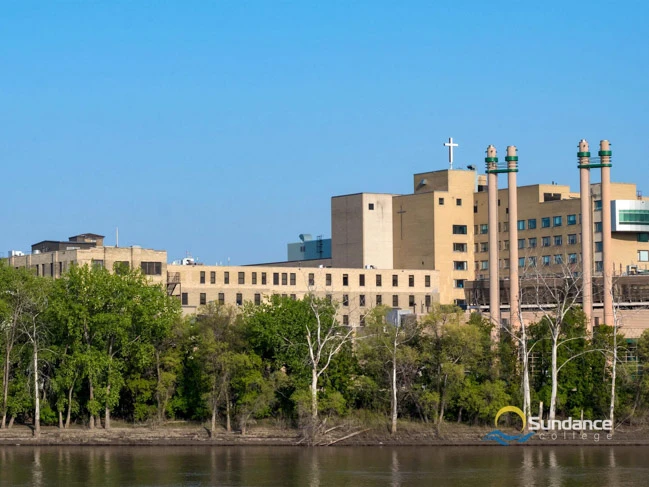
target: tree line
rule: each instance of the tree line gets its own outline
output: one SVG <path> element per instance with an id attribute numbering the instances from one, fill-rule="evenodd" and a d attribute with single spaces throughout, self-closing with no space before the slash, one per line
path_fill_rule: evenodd
<path id="1" fill-rule="evenodd" d="M 445 422 L 491 424 L 496 412 L 505 405 L 527 404 L 534 412 L 540 403 L 553 404 L 556 415 L 595 419 L 608 418 L 612 401 L 619 421 L 642 422 L 649 413 L 649 331 L 632 344 L 611 327 L 601 326 L 587 334 L 584 316 L 578 305 L 564 311 L 559 320 L 547 315 L 522 330 L 500 330 L 475 313 L 467 321 L 464 312 L 455 306 L 435 305 L 431 313 L 418 320 L 407 317 L 393 323 L 388 308 L 378 307 L 366 311 L 365 326 L 354 330 L 339 323 L 336 304 L 310 295 L 298 300 L 274 295 L 260 305 L 248 303 L 236 308 L 210 303 L 193 316 L 182 317 L 178 299 L 167 295 L 164 287 L 151 285 L 140 271 L 119 266 L 112 272 L 100 267 L 74 266 L 58 280 L 34 276 L 29 270 L 11 268 L 0 263 L 0 355 L 2 362 L 0 409 L 0 428 L 11 428 L 15 421 L 30 425 L 38 436 L 41 424 L 70 428 L 71 424 L 110 429 L 112 417 L 127 422 L 158 424 L 172 418 L 206 422 L 212 434 L 221 428 L 245 432 L 254 421 L 270 417 L 289 427 L 314 428 L 326 417 L 354 417 L 362 421 L 383 421 L 394 434 L 401 419 L 439 426 Z"/>

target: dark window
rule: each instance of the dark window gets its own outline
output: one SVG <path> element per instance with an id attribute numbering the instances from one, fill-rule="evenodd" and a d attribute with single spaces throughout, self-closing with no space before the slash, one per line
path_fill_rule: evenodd
<path id="1" fill-rule="evenodd" d="M 369 203 L 368 205 L 368 209 L 370 210 L 374 210 L 374 205 L 373 203 Z"/>
<path id="2" fill-rule="evenodd" d="M 181 296 L 181 304 L 184 305 L 188 305 L 188 293 L 182 293 Z"/>
<path id="3" fill-rule="evenodd" d="M 296 301 L 297 299 L 296 294 L 290 294 L 290 296 L 289 296 L 291 300 Z"/>
<path id="4" fill-rule="evenodd" d="M 366 316 L 362 315 L 360 317 L 359 325 L 361 326 L 365 326 L 365 317 Z"/>
<path id="5" fill-rule="evenodd" d="M 146 275 L 162 275 L 162 262 L 141 262 L 141 266 L 142 272 Z"/>
<path id="6" fill-rule="evenodd" d="M 349 324 L 349 319 L 348 315 L 343 315 L 342 317 L 342 321 L 343 325 L 348 326 Z"/>
<path id="7" fill-rule="evenodd" d="M 562 244 L 562 236 L 560 235 L 556 236 L 554 236 L 554 245 L 557 246 L 561 246 Z"/>
<path id="8" fill-rule="evenodd" d="M 279 285 L 279 273 L 273 273 L 273 285 Z"/>
<path id="9" fill-rule="evenodd" d="M 425 298 L 425 305 L 428 309 L 431 305 L 431 297 L 430 295 L 426 295 Z"/>
<path id="10" fill-rule="evenodd" d="M 206 293 L 200 293 L 199 300 L 200 305 L 206 305 Z"/>
<path id="11" fill-rule="evenodd" d="M 413 295 L 409 295 L 409 306 L 411 307 L 415 306 L 415 296 Z"/>
<path id="12" fill-rule="evenodd" d="M 296 284 L 296 273 L 290 273 L 289 278 L 290 285 L 295 286 Z"/>
<path id="13" fill-rule="evenodd" d="M 541 226 L 542 228 L 546 228 L 550 227 L 550 218 L 548 217 L 544 217 L 543 219 L 542 217 Z"/>
<path id="14" fill-rule="evenodd" d="M 602 232 L 602 222 L 595 222 L 594 225 L 594 229 L 595 233 L 599 233 Z"/>
<path id="15" fill-rule="evenodd" d="M 376 285 L 377 287 L 381 287 L 382 285 L 382 275 L 378 274 L 376 276 Z"/>
<path id="16" fill-rule="evenodd" d="M 577 223 L 577 221 L 576 214 L 572 214 L 567 216 L 567 225 L 576 225 Z"/>
<path id="17" fill-rule="evenodd" d="M 331 286 L 332 282 L 332 275 L 329 273 L 327 273 L 326 276 L 326 286 Z"/>
<path id="18" fill-rule="evenodd" d="M 309 273 L 308 278 L 308 285 L 310 286 L 314 286 L 315 284 L 315 280 L 314 273 Z"/>
<path id="19" fill-rule="evenodd" d="M 409 287 L 414 287 L 415 285 L 415 279 L 414 275 L 409 275 L 408 279 Z"/>
<path id="20" fill-rule="evenodd" d="M 393 295 L 392 298 L 392 306 L 394 307 L 398 307 L 399 305 L 399 296 L 397 295 Z"/>
<path id="21" fill-rule="evenodd" d="M 431 277 L 430 275 L 426 275 L 425 278 L 425 287 L 431 287 Z"/>
<path id="22" fill-rule="evenodd" d="M 261 301 L 261 294 L 257 293 L 255 293 L 254 296 L 254 304 L 256 305 L 260 305 Z"/>
<path id="23" fill-rule="evenodd" d="M 467 225 L 453 225 L 453 234 L 459 234 L 466 235 L 467 233 Z"/>
<path id="24" fill-rule="evenodd" d="M 474 213 L 478 213 L 478 206 L 476 205 L 474 205 L 473 210 Z"/>
<path id="25" fill-rule="evenodd" d="M 210 282 L 211 284 L 215 284 L 216 282 L 216 272 L 214 271 L 210 271 Z"/>
<path id="26" fill-rule="evenodd" d="M 602 208 L 602 201 L 600 200 L 595 200 L 594 203 L 594 210 L 596 211 L 600 211 Z"/>
<path id="27" fill-rule="evenodd" d="M 238 272 L 238 284 L 240 285 L 244 285 L 245 283 L 245 272 Z"/>
<path id="28" fill-rule="evenodd" d="M 104 260 L 92 259 L 92 267 L 99 268 L 103 268 L 104 266 Z M 51 271 L 51 275 L 53 275 L 53 265 L 52 263 Z"/>
<path id="29" fill-rule="evenodd" d="M 365 295 L 359 295 L 359 306 L 363 307 L 367 304 L 366 303 Z"/>
<path id="30" fill-rule="evenodd" d="M 218 293 L 218 301 L 219 305 L 221 305 L 225 304 L 225 298 L 224 293 Z"/>
<path id="31" fill-rule="evenodd" d="M 569 234 L 568 237 L 568 245 L 573 245 L 577 244 L 577 234 Z"/>
<path id="32" fill-rule="evenodd" d="M 253 285 L 256 285 L 257 283 L 257 272 L 252 272 L 251 277 L 251 281 Z"/>
<path id="33" fill-rule="evenodd" d="M 462 206 L 462 200 L 461 198 L 457 198 L 456 201 L 456 206 Z"/>
<path id="34" fill-rule="evenodd" d="M 343 286 L 348 286 L 348 274 L 343 274 L 342 279 Z"/>
<path id="35" fill-rule="evenodd" d="M 536 219 L 528 219 L 528 229 L 533 230 L 531 229 L 536 229 L 537 223 Z"/>
<path id="36" fill-rule="evenodd" d="M 553 219 L 553 226 L 562 226 L 562 216 L 554 216 Z"/>
<path id="37" fill-rule="evenodd" d="M 443 205 L 444 205 L 444 198 L 439 198 L 438 201 L 440 206 Z"/>
<path id="38" fill-rule="evenodd" d="M 229 284 L 229 272 L 227 271 L 225 272 L 224 273 L 224 284 Z"/>
<path id="39" fill-rule="evenodd" d="M 243 301 L 242 297 L 242 293 L 237 293 L 236 296 L 236 305 L 242 305 Z"/>
<path id="40" fill-rule="evenodd" d="M 637 240 L 638 242 L 642 242 L 644 243 L 649 242 L 649 233 L 638 233 L 637 236 Z"/>
<path id="41" fill-rule="evenodd" d="M 201 284 L 205 284 L 206 280 L 205 281 L 206 277 L 205 271 L 200 271 L 200 282 Z"/>
<path id="42" fill-rule="evenodd" d="M 603 242 L 601 241 L 597 242 L 595 242 L 595 252 L 602 252 L 603 250 Z"/>
<path id="43" fill-rule="evenodd" d="M 382 305 L 382 294 L 381 296 L 380 294 L 376 296 L 376 305 L 378 306 Z"/>
<path id="44" fill-rule="evenodd" d="M 365 286 L 365 276 L 364 274 L 360 274 L 359 277 L 359 286 Z"/>
<path id="45" fill-rule="evenodd" d="M 345 306 L 349 306 L 349 296 L 346 294 L 345 293 L 342 297 L 342 305 Z"/>
<path id="46" fill-rule="evenodd" d="M 398 275 L 392 275 L 392 283 L 393 287 L 399 286 L 398 285 Z"/>
<path id="47" fill-rule="evenodd" d="M 281 276 L 282 285 L 287 285 L 288 283 L 288 274 L 286 273 L 282 273 Z"/>
<path id="48" fill-rule="evenodd" d="M 325 299 L 328 303 L 331 303 L 332 301 L 332 295 L 330 294 L 326 294 Z"/>
<path id="49" fill-rule="evenodd" d="M 266 285 L 267 283 L 267 274 L 266 272 L 262 272 L 261 275 L 261 283 L 262 285 Z"/>

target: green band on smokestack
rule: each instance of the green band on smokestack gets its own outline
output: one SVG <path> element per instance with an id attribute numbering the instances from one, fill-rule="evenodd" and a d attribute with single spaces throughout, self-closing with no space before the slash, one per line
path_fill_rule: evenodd
<path id="1" fill-rule="evenodd" d="M 493 163 L 493 162 L 497 163 L 498 162 L 498 158 L 496 157 L 486 157 L 485 160 L 485 162 L 489 163 Z"/>
<path id="2" fill-rule="evenodd" d="M 590 157 L 591 155 L 591 153 L 589 152 L 578 152 L 578 157 Z"/>
<path id="3" fill-rule="evenodd" d="M 506 156 L 505 159 L 507 162 L 512 161 L 518 161 L 518 156 Z"/>
<path id="4" fill-rule="evenodd" d="M 610 151 L 599 151 L 598 154 L 600 157 L 603 156 L 612 156 L 612 151 L 608 150 Z"/>

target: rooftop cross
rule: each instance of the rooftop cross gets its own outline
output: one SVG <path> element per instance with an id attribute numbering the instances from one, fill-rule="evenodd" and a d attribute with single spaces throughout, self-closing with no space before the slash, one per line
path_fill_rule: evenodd
<path id="1" fill-rule="evenodd" d="M 453 138 L 449 136 L 449 141 L 443 144 L 446 148 L 447 146 L 449 150 L 449 157 L 450 169 L 453 169 L 453 151 L 454 147 L 458 147 L 458 144 L 453 142 Z"/>

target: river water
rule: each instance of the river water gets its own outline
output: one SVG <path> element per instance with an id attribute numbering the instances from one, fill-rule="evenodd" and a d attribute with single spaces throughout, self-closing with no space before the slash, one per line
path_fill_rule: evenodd
<path id="1" fill-rule="evenodd" d="M 45 447 L 8 446 L 0 448 L 0 486 L 24 486 L 257 486 L 336 487 L 477 486 L 481 487 L 528 486 L 649 486 L 649 447 L 533 447 L 529 446 L 431 447 L 343 447 L 332 448 L 278 447 Z"/>

